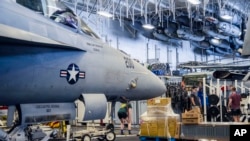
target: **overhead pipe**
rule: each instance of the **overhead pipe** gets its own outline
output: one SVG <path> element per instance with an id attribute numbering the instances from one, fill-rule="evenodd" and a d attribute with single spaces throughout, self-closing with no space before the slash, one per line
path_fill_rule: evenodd
<path id="1" fill-rule="evenodd" d="M 147 15 L 148 13 L 147 14 L 147 9 L 149 1 L 145 2 L 144 15 L 145 20 L 145 24 L 148 24 L 147 16 L 148 17 Z"/>
<path id="2" fill-rule="evenodd" d="M 132 8 L 133 6 L 132 13 L 132 23 L 134 26 L 134 18 L 135 12 L 134 14 L 135 4 L 135 0 L 134 0 L 131 6 Z"/>

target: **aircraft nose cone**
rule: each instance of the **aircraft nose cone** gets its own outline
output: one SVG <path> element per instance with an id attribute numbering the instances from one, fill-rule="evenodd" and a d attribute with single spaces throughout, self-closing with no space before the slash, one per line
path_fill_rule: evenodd
<path id="1" fill-rule="evenodd" d="M 166 87 L 164 83 L 160 80 L 156 80 L 159 82 L 157 82 L 156 91 L 157 94 L 161 94 L 161 95 L 166 93 Z"/>
<path id="2" fill-rule="evenodd" d="M 151 79 L 151 84 L 150 82 L 151 88 L 152 98 L 154 97 L 163 96 L 161 95 L 165 94 L 166 90 L 166 87 L 164 83 L 162 83 L 164 82 L 160 80 L 157 76 L 153 76 Z"/>

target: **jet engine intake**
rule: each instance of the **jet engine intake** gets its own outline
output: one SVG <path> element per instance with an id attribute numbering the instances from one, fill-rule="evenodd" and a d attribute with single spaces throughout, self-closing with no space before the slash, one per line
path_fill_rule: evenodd
<path id="1" fill-rule="evenodd" d="M 83 119 L 81 120 L 85 121 L 88 120 L 103 119 L 105 118 L 107 110 L 107 100 L 105 95 L 103 94 L 94 94 L 90 93 L 92 94 L 82 94 L 82 99 L 80 99 L 84 104 L 85 111 L 84 112 Z"/>

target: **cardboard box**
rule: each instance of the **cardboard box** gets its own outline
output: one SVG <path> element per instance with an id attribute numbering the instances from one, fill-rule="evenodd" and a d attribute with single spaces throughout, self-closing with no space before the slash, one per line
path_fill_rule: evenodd
<path id="1" fill-rule="evenodd" d="M 196 106 L 197 107 L 193 107 L 190 111 L 187 112 L 190 113 L 201 113 L 200 107 Z"/>
<path id="2" fill-rule="evenodd" d="M 175 135 L 176 130 L 177 122 L 169 122 L 168 125 L 168 129 L 169 135 L 170 137 L 174 137 Z"/>
<path id="3" fill-rule="evenodd" d="M 166 106 L 148 106 L 147 109 L 147 116 L 152 117 L 166 117 L 169 112 L 168 111 L 168 107 Z"/>
<path id="4" fill-rule="evenodd" d="M 167 130 L 168 130 L 167 126 L 165 127 L 160 127 L 162 128 L 158 127 L 158 137 L 169 137 L 167 136 L 168 134 Z"/>
<path id="5" fill-rule="evenodd" d="M 176 126 L 176 129 L 174 137 L 175 139 L 179 139 L 180 137 L 180 129 L 181 123 L 179 121 Z"/>
<path id="6" fill-rule="evenodd" d="M 182 119 L 185 118 L 202 118 L 202 114 L 196 113 L 182 113 Z"/>
<path id="7" fill-rule="evenodd" d="M 143 123 L 140 125 L 141 134 L 140 132 L 141 137 L 142 136 L 158 136 L 158 131 L 157 122 L 153 122 L 145 123 L 147 122 Z"/>
<path id="8" fill-rule="evenodd" d="M 182 123 L 185 124 L 198 124 L 202 122 L 203 122 L 203 118 L 201 117 L 197 118 L 182 118 Z"/>
<path id="9" fill-rule="evenodd" d="M 147 106 L 166 106 L 171 103 L 171 98 L 155 98 L 147 100 Z"/>

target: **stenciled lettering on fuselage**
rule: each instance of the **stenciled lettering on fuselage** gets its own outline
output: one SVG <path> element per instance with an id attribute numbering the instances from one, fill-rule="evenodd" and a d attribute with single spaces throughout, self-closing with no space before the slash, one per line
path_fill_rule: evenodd
<path id="1" fill-rule="evenodd" d="M 134 65 L 132 60 L 130 58 L 126 57 L 124 57 L 126 67 L 129 68 L 130 68 L 134 69 Z"/>
<path id="2" fill-rule="evenodd" d="M 68 70 L 60 70 L 60 77 L 65 77 L 68 83 L 71 84 L 75 84 L 78 80 L 79 78 L 84 79 L 85 77 L 85 73 L 84 71 L 80 71 L 79 67 L 75 64 L 73 63 L 69 65 L 67 69 Z"/>

